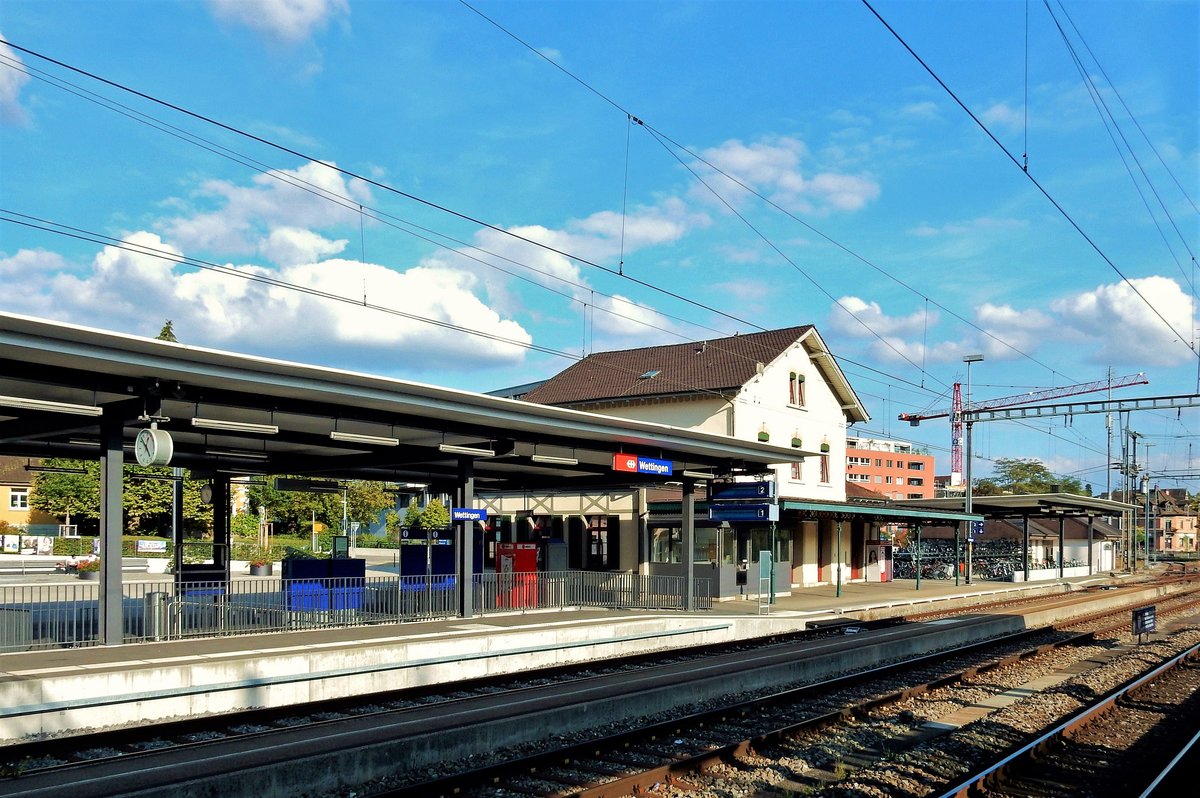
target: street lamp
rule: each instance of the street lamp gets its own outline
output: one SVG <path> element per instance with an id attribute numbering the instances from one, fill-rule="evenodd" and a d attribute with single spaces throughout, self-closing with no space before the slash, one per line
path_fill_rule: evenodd
<path id="1" fill-rule="evenodd" d="M 972 454 L 973 420 L 969 415 L 971 404 L 971 364 L 985 360 L 983 354 L 970 354 L 963 357 L 963 361 L 966 365 L 966 397 L 964 406 L 965 424 L 965 491 L 964 510 L 966 514 L 972 514 Z M 971 585 L 972 569 L 972 557 L 973 541 L 969 526 L 968 525 L 966 583 Z M 968 519 L 965 524 L 972 524 Z"/>

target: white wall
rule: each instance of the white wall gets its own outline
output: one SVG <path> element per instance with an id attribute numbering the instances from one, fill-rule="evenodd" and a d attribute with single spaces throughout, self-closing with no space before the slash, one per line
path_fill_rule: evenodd
<path id="1" fill-rule="evenodd" d="M 835 501 L 845 501 L 846 422 L 839 400 L 801 343 L 797 343 L 744 386 L 736 401 L 734 438 L 756 440 L 759 432 L 765 427 L 773 444 L 789 446 L 794 435 L 802 438 L 804 451 L 816 452 L 824 441 L 829 444 L 829 481 L 823 484 L 819 479 L 820 465 L 816 457 L 806 458 L 802 466 L 802 480 L 792 480 L 790 463 L 776 467 L 777 492 L 780 497 Z M 789 382 L 792 371 L 805 376 L 805 401 L 803 407 L 789 405 Z"/>

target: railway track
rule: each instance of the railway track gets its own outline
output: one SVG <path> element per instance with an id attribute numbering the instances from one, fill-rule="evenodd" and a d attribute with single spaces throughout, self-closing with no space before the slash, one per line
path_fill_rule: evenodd
<path id="1" fill-rule="evenodd" d="M 314 708 L 303 714 L 291 713 L 241 715 L 215 723 L 210 718 L 125 737 L 125 731 L 70 741 L 40 741 L 23 750 L 10 747 L 7 774 L 22 773 L 20 780 L 0 785 L 0 793 L 8 793 L 6 786 L 43 786 L 12 794 L 56 795 L 68 784 L 74 795 L 115 795 L 132 788 L 128 773 L 161 771 L 198 761 L 221 762 L 230 769 L 261 767 L 265 757 L 290 758 L 319 745 L 345 745 L 349 751 L 383 739 L 428 733 L 434 716 L 466 725 L 505 704 L 544 702 L 549 691 L 574 697 L 559 699 L 564 708 L 585 693 L 604 695 L 615 684 L 638 680 L 637 673 L 670 667 L 662 665 L 643 666 L 615 665 L 599 673 L 567 681 L 549 680 L 535 686 L 513 682 L 476 685 L 455 695 L 402 696 L 389 701 L 371 701 L 352 706 Z M 732 663 L 744 656 L 787 659 L 803 644 L 790 641 L 753 649 L 744 645 L 723 655 Z M 673 761 L 681 756 L 679 723 L 659 731 L 661 741 L 670 737 L 670 745 L 659 751 Z M 612 781 L 618 771 L 634 768 L 637 762 L 626 761 L 622 766 L 595 764 L 592 780 Z M 674 654 L 669 657 L 680 671 L 695 669 L 698 660 Z M 625 744 L 625 759 L 645 759 L 645 754 Z M 717 738 L 707 731 L 699 741 L 701 748 L 712 748 Z M 413 795 L 433 795 L 433 777 Z M 60 744 L 61 757 L 45 757 L 46 747 Z M 826 700 L 827 714 L 843 712 L 832 705 Z M 566 776 L 557 774 L 558 786 L 562 789 Z M 808 643 L 831 635 L 807 636 Z M 147 789 L 145 778 L 133 780 Z M 41 761 L 29 754 L 38 749 Z M 313 742 L 333 739 L 336 743 Z"/>
<path id="2" fill-rule="evenodd" d="M 1007 798 L 1054 798 L 1069 793 L 1097 796 L 1140 796 L 1162 789 L 1160 777 L 1174 765 L 1175 754 L 1181 751 L 1181 741 L 1188 746 L 1200 731 L 1200 719 L 1195 712 L 1200 704 L 1200 643 L 1162 663 L 1153 665 L 1039 737 L 995 763 L 979 770 L 944 794 L 946 798 L 982 792 Z"/>
<path id="3" fill-rule="evenodd" d="M 468 798 L 523 796 L 602 798 L 633 795 L 785 795 L 819 790 L 825 784 L 845 780 L 853 771 L 894 756 L 950 731 L 957 724 L 935 722 L 959 707 L 987 701 L 990 697 L 1023 687 L 1053 668 L 1039 667 L 1038 660 L 1050 653 L 1076 648 L 1073 663 L 1102 655 L 1109 647 L 1094 643 L 1099 634 L 1128 625 L 1124 611 L 1116 622 L 1108 612 L 1106 625 L 1098 614 L 1078 624 L 1093 629 L 1038 646 L 1021 641 L 1013 652 L 962 667 L 940 655 L 816 685 L 811 685 L 579 745 L 546 752 L 444 778 L 371 793 L 382 798 L 461 796 Z M 1195 600 L 1160 603 L 1160 618 L 1197 609 Z M 891 783 L 884 791 L 845 793 L 859 795 L 924 795 L 923 791 L 897 792 Z M 979 655 L 990 656 L 996 652 L 980 645 Z M 934 709 L 913 710 L 916 703 L 931 705 Z M 991 690 L 978 686 L 992 681 Z"/>

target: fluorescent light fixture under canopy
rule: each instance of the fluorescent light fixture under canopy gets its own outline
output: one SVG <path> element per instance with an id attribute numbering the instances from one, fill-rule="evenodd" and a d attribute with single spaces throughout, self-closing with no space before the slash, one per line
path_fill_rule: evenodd
<path id="1" fill-rule="evenodd" d="M 530 459 L 536 463 L 547 464 L 570 465 L 578 465 L 578 459 L 573 457 L 567 457 L 537 454 L 533 454 Z"/>
<path id="2" fill-rule="evenodd" d="M 458 454 L 480 457 L 492 457 L 496 456 L 496 452 L 490 449 L 456 445 L 441 443 L 438 448 L 440 452 Z"/>
<path id="3" fill-rule="evenodd" d="M 191 423 L 194 428 L 266 434 L 278 434 L 279 430 L 278 425 L 234 421 L 206 418 L 193 418 Z"/>
<path id="4" fill-rule="evenodd" d="M 385 446 L 398 446 L 400 442 L 398 438 L 383 436 L 345 432 L 335 430 L 330 432 L 329 436 L 332 440 L 353 443 L 358 443 Z"/>
<path id="5" fill-rule="evenodd" d="M 218 449 L 208 449 L 207 454 L 216 456 L 250 460 L 267 460 L 269 456 L 265 453 L 259 452 Z"/>
<path id="6" fill-rule="evenodd" d="M 84 405 L 20 397 L 0 395 L 0 406 L 10 407 L 28 410 L 69 414 L 96 417 L 102 415 L 103 408 L 91 405 Z"/>

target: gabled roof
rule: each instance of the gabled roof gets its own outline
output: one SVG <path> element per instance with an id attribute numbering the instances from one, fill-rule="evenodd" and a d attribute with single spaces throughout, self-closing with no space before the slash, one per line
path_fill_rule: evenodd
<path id="1" fill-rule="evenodd" d="M 869 417 L 814 327 L 810 324 L 704 341 L 594 353 L 556 375 L 524 396 L 524 401 L 552 405 L 571 405 L 639 398 L 675 396 L 709 392 L 732 395 L 757 375 L 761 364 L 769 364 L 799 341 L 803 341 L 821 373 L 829 381 L 850 421 L 866 421 Z"/>

